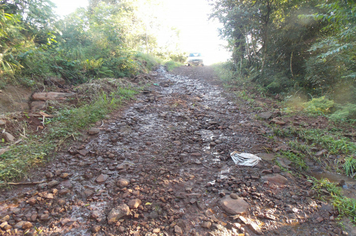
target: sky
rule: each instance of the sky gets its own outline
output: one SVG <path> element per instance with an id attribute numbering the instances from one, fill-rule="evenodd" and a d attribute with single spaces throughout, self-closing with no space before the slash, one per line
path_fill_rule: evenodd
<path id="1" fill-rule="evenodd" d="M 208 20 L 208 15 L 210 12 L 210 7 L 206 0 L 164 0 L 164 10 L 162 13 L 169 24 L 180 30 L 181 44 L 183 51 L 192 52 L 201 52 L 205 60 L 205 64 L 210 64 L 221 61 L 225 61 L 230 57 L 230 53 L 225 50 L 222 45 L 226 45 L 225 41 L 219 39 L 218 32 L 218 27 L 222 27 L 219 23 L 215 21 Z M 88 0 L 51 0 L 56 4 L 57 8 L 55 10 L 58 15 L 63 16 L 72 13 L 79 7 L 88 7 Z"/>

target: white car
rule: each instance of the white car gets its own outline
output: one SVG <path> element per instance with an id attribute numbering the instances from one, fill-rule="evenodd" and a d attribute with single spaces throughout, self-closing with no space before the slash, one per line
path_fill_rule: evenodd
<path id="1" fill-rule="evenodd" d="M 186 63 L 188 66 L 195 65 L 197 66 L 200 65 L 204 66 L 203 59 L 201 53 L 190 53 L 189 55 Z"/>

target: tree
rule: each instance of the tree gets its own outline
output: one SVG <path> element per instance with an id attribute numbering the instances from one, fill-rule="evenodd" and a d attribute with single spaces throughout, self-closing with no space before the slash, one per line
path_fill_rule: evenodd
<path id="1" fill-rule="evenodd" d="M 299 15 L 304 14 L 313 14 L 318 10 L 316 7 L 318 0 L 313 0 L 309 1 L 293 0 L 288 1 L 282 0 L 217 0 L 212 2 L 214 9 L 214 13 L 210 16 L 219 19 L 224 26 L 221 30 L 221 36 L 228 40 L 230 49 L 233 53 L 233 58 L 236 70 L 242 75 L 250 76 L 251 79 L 258 82 L 267 88 L 270 92 L 275 93 L 286 91 L 292 87 L 309 87 L 308 82 L 305 78 L 305 61 L 309 56 L 308 50 L 310 46 L 321 33 L 322 24 L 312 18 L 300 18 Z"/>
<path id="2" fill-rule="evenodd" d="M 319 38 L 312 46 L 309 51 L 312 56 L 307 63 L 307 78 L 313 86 L 320 93 L 327 92 L 333 96 L 340 103 L 352 102 L 356 101 L 356 42 L 355 38 L 356 30 L 356 3 L 352 1 L 340 0 L 336 0 L 319 4 L 320 12 L 312 16 L 325 24 L 322 29 L 324 33 L 323 37 Z"/>

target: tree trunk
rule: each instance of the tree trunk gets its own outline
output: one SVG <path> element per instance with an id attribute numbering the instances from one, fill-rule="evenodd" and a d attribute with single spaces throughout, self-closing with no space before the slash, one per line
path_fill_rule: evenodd
<path id="1" fill-rule="evenodd" d="M 266 60 L 268 45 L 268 36 L 269 38 L 268 31 L 268 26 L 270 17 L 271 9 L 271 5 L 270 1 L 267 1 L 267 11 L 265 16 L 263 16 L 264 26 L 263 44 L 263 48 L 262 52 L 263 54 L 262 59 L 261 74 L 265 73 L 264 72 L 264 71 Z"/>

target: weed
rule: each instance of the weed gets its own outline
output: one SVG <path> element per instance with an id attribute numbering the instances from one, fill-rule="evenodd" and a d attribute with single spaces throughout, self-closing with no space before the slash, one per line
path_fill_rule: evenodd
<path id="1" fill-rule="evenodd" d="M 321 97 L 317 98 L 314 98 L 310 101 L 304 104 L 305 110 L 307 112 L 313 114 L 318 114 L 318 115 L 322 114 L 326 114 L 331 112 L 331 109 L 334 105 L 334 101 L 328 99 L 323 96 Z"/>
<path id="2" fill-rule="evenodd" d="M 167 71 L 172 71 L 174 68 L 179 67 L 183 65 L 182 63 L 176 62 L 172 60 L 165 63 L 165 64 Z"/>
<path id="3" fill-rule="evenodd" d="M 353 223 L 356 223 L 356 199 L 350 198 L 348 198 L 342 195 L 341 188 L 336 186 L 336 184 L 332 183 L 327 179 L 318 180 L 314 178 L 312 178 L 314 184 L 313 188 L 317 193 L 320 198 L 324 198 L 323 197 L 324 192 L 323 189 L 327 190 L 331 197 L 331 201 L 334 207 L 338 210 L 339 214 L 338 218 L 340 219 L 345 216 L 350 218 Z"/>
<path id="4" fill-rule="evenodd" d="M 283 137 L 298 137 L 302 141 L 306 142 L 307 144 L 311 144 L 319 146 L 328 150 L 329 154 L 342 154 L 340 153 L 347 154 L 354 153 L 356 150 L 356 144 L 352 142 L 348 139 L 336 133 L 331 133 L 327 130 L 317 129 L 303 129 L 287 128 L 283 129 L 277 128 L 273 128 L 273 131 L 276 136 Z"/>
<path id="5" fill-rule="evenodd" d="M 338 218 L 342 218 L 344 216 L 348 216 L 355 225 L 356 221 L 356 199 L 344 197 L 337 196 L 333 196 L 333 203 L 334 207 L 338 210 L 339 214 Z"/>
<path id="6" fill-rule="evenodd" d="M 261 107 L 254 107 L 254 109 L 253 107 L 254 111 L 263 111 L 263 108 Z"/>
<path id="7" fill-rule="evenodd" d="M 329 193 L 332 195 L 337 196 L 341 196 L 341 188 L 336 186 L 336 184 L 332 183 L 327 179 L 323 178 L 325 179 L 317 180 L 316 178 L 312 177 L 311 176 L 311 180 L 314 182 L 313 189 L 317 192 L 318 196 L 318 197 L 322 197 L 322 196 L 325 192 L 322 190 L 325 189 Z"/>
<path id="8" fill-rule="evenodd" d="M 356 118 L 356 104 L 346 103 L 348 104 L 342 105 L 338 105 L 336 111 L 328 117 L 332 120 L 335 121 L 351 121 L 351 120 Z"/>
<path id="9" fill-rule="evenodd" d="M 343 168 L 345 172 L 346 175 L 350 176 L 354 176 L 356 172 L 355 169 L 356 171 L 356 159 L 353 157 L 349 157 L 345 159 L 345 163 L 343 164 Z"/>
<path id="10" fill-rule="evenodd" d="M 281 171 L 285 172 L 289 170 L 287 169 L 281 165 L 279 161 L 277 160 L 275 160 L 275 164 L 280 167 Z"/>
<path id="11" fill-rule="evenodd" d="M 285 157 L 293 163 L 302 170 L 307 170 L 308 168 L 304 160 L 306 158 L 305 155 L 301 154 L 296 154 L 290 151 L 280 151 L 280 155 L 284 156 Z"/>
<path id="12" fill-rule="evenodd" d="M 24 139 L 21 145 L 15 145 L 11 147 L 9 151 L 4 153 L 1 157 L 0 162 L 0 181 L 9 181 L 13 179 L 17 179 L 23 177 L 30 168 L 43 162 L 44 159 L 48 156 L 55 145 L 54 143 L 44 141 L 44 140 L 37 139 L 30 137 L 28 139 Z"/>

